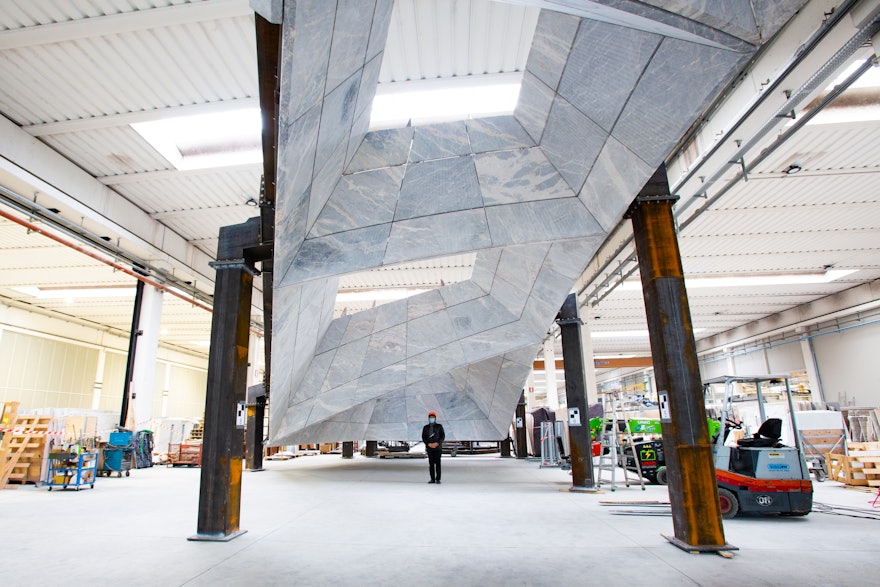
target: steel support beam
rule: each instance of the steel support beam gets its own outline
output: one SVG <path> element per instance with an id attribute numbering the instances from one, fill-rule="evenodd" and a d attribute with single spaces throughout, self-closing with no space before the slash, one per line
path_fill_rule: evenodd
<path id="1" fill-rule="evenodd" d="M 353 441 L 344 441 L 342 444 L 342 458 L 348 459 L 352 459 L 354 455 L 354 445 Z"/>
<path id="2" fill-rule="evenodd" d="M 525 393 L 523 393 L 520 398 L 516 408 L 515 417 L 515 446 L 517 459 L 525 459 L 528 455 L 526 424 L 526 408 Z"/>
<path id="3" fill-rule="evenodd" d="M 378 441 L 372 440 L 366 440 L 365 455 L 367 457 L 376 457 L 378 454 Z"/>
<path id="4" fill-rule="evenodd" d="M 246 399 L 250 316 L 253 280 L 256 271 L 246 252 L 259 242 L 259 218 L 253 218 L 242 224 L 220 228 L 217 260 L 213 265 L 216 272 L 210 353 L 209 358 L 197 533 L 189 540 L 228 541 L 244 533 L 239 527 Z"/>
<path id="5" fill-rule="evenodd" d="M 570 456 L 572 471 L 572 491 L 595 490 L 595 484 L 592 459 L 592 441 L 590 435 L 587 394 L 580 320 L 578 313 L 577 294 L 571 293 L 566 298 L 557 316 L 556 322 L 560 326 L 564 366 L 565 389 L 569 421 Z"/>
<path id="6" fill-rule="evenodd" d="M 127 420 L 132 390 L 132 383 L 134 376 L 134 368 L 138 338 L 142 334 L 139 327 L 144 291 L 144 283 L 140 280 L 136 280 L 136 291 L 132 314 L 132 322 L 130 331 L 128 351 L 122 400 L 120 412 L 119 427 L 125 429 Z M 138 268 L 134 268 L 136 272 Z"/>
<path id="7" fill-rule="evenodd" d="M 715 551 L 733 549 L 725 541 L 722 525 L 713 458 L 708 429 L 697 356 L 672 207 L 678 197 L 670 195 L 665 166 L 661 166 L 642 190 L 627 213 L 632 222 L 641 276 L 654 369 L 660 406 L 663 439 L 668 471 L 670 500 L 673 514 L 674 537 L 667 537 L 675 545 L 686 550 Z"/>
<path id="8" fill-rule="evenodd" d="M 263 453 L 266 397 L 264 384 L 256 384 L 247 389 L 247 409 L 246 440 L 245 445 L 246 449 L 245 466 L 249 471 L 258 471 L 263 470 Z"/>

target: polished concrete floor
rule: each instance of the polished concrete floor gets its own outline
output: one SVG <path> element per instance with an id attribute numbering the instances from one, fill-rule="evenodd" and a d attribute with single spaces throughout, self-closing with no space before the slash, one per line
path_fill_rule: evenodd
<path id="1" fill-rule="evenodd" d="M 489 456 L 444 457 L 443 485 L 429 485 L 426 460 L 341 459 L 337 454 L 267 462 L 265 471 L 244 473 L 241 524 L 248 533 L 228 543 L 187 542 L 186 538 L 195 532 L 200 470 L 162 467 L 133 471 L 130 478 L 100 478 L 93 489 L 59 491 L 29 486 L 0 491 L 0 583 L 7 585 L 333 585 L 441 586 L 581 585 L 832 586 L 879 584 L 880 508 L 871 508 L 872 495 L 831 482 L 815 483 L 817 510 L 805 518 L 738 518 L 724 523 L 727 541 L 740 548 L 731 560 L 712 554 L 691 555 L 669 544 L 661 535 L 673 533 L 671 517 L 651 508 L 602 505 L 603 501 L 665 500 L 665 487 L 621 487 L 598 495 L 569 493 L 569 474 L 558 469 L 539 468 L 537 463 Z"/>

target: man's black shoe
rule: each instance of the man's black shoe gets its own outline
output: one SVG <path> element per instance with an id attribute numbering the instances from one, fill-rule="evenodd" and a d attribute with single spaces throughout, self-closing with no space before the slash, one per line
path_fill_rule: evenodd
<path id="1" fill-rule="evenodd" d="M 433 480 L 431 480 L 427 483 L 432 484 L 437 483 Z"/>
<path id="2" fill-rule="evenodd" d="M 437 480 L 436 483 L 439 484 L 442 482 L 439 480 Z"/>

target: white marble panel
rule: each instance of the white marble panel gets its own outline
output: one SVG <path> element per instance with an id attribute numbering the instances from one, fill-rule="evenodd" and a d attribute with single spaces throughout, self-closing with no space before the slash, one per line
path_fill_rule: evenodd
<path id="1" fill-rule="evenodd" d="M 456 336 L 460 339 L 515 321 L 517 317 L 506 309 L 503 305 L 489 296 L 485 296 L 448 308 L 448 313 Z"/>
<path id="2" fill-rule="evenodd" d="M 807 0 L 752 0 L 752 4 L 762 42 L 767 42 L 788 22 L 791 17 L 807 3 Z"/>
<path id="3" fill-rule="evenodd" d="M 475 209 L 397 221 L 392 224 L 384 261 L 385 265 L 414 260 L 476 250 L 491 246 L 485 214 L 482 209 Z"/>
<path id="4" fill-rule="evenodd" d="M 360 147 L 369 128 L 370 118 L 370 110 L 368 109 L 361 114 L 357 114 L 352 125 L 351 134 L 349 138 L 346 159 L 348 163 L 345 168 L 348 169 L 353 158 L 356 152 Z"/>
<path id="5" fill-rule="evenodd" d="M 510 323 L 488 330 L 471 335 L 461 341 L 461 348 L 469 362 L 479 361 L 505 352 L 511 348 L 517 348 L 534 343 L 546 334 L 547 328 L 555 316 L 555 310 L 547 319 L 547 324 L 538 339 L 535 334 L 524 327 L 520 321 Z"/>
<path id="6" fill-rule="evenodd" d="M 662 38 L 658 35 L 605 23 L 585 20 L 582 24 L 573 45 L 559 88 L 559 94 L 607 132 L 611 131 L 623 107 Z"/>
<path id="7" fill-rule="evenodd" d="M 472 153 L 464 120 L 446 123 L 415 127 L 412 148 L 410 154 L 410 162 L 415 162 L 467 155 Z"/>
<path id="8" fill-rule="evenodd" d="M 369 338 L 363 338 L 341 346 L 336 350 L 336 354 L 334 358 L 333 368 L 328 373 L 326 380 L 331 389 L 337 388 L 348 383 L 355 382 L 351 389 L 352 397 L 357 387 L 357 377 L 361 374 L 363 363 L 369 343 Z"/>
<path id="9" fill-rule="evenodd" d="M 543 265 L 551 270 L 572 280 L 576 280 L 582 273 L 586 265 L 606 239 L 606 235 L 602 234 L 579 239 L 572 239 L 553 243 Z"/>
<path id="10" fill-rule="evenodd" d="M 488 414 L 484 413 L 468 395 L 456 392 L 448 393 L 436 394 L 436 398 L 447 421 L 473 420 L 486 418 Z"/>
<path id="11" fill-rule="evenodd" d="M 427 418 L 428 411 L 434 411 L 438 413 L 437 418 L 439 422 L 443 423 L 445 419 L 442 414 L 439 403 L 433 393 L 423 393 L 416 395 L 406 395 L 406 408 L 407 420 L 411 425 L 410 430 L 416 429 L 418 433 L 410 438 L 421 438 L 422 427 L 428 423 Z"/>
<path id="12" fill-rule="evenodd" d="M 406 380 L 408 385 L 416 381 L 437 375 L 456 367 L 466 362 L 466 357 L 458 341 L 454 341 L 437 347 L 430 353 L 424 353 L 410 357 L 406 360 Z"/>
<path id="13" fill-rule="evenodd" d="M 281 281 L 281 285 L 288 283 L 313 279 L 329 275 L 339 275 L 380 265 L 382 256 L 385 252 L 385 245 L 391 225 L 385 224 L 315 238 L 304 242 L 290 269 Z"/>
<path id="14" fill-rule="evenodd" d="M 560 199 L 495 206 L 486 208 L 486 213 L 494 245 L 503 245 L 554 240 L 566 238 L 574 238 L 599 234 L 604 232 L 595 220 L 577 198 Z"/>
<path id="15" fill-rule="evenodd" d="M 551 89 L 527 70 L 523 76 L 518 102 L 514 112 L 514 115 L 523 127 L 538 145 L 541 141 L 555 94 Z"/>
<path id="16" fill-rule="evenodd" d="M 446 307 L 449 307 L 486 295 L 486 292 L 470 280 L 444 286 L 438 290 Z"/>
<path id="17" fill-rule="evenodd" d="M 404 421 L 393 422 L 368 425 L 364 434 L 361 438 L 372 439 L 392 439 L 402 441 L 412 439 L 409 435 L 409 425 Z"/>
<path id="18" fill-rule="evenodd" d="M 487 206 L 537 200 L 569 197 L 575 194 L 570 187 L 547 159 L 540 148 L 523 149 L 480 154 L 474 158 L 484 201 Z"/>
<path id="19" fill-rule="evenodd" d="M 528 292 L 531 287 L 531 282 L 519 282 L 511 283 L 500 277 L 496 276 L 493 282 L 491 290 L 491 297 L 495 300 L 517 319 L 521 316 L 523 309 L 528 298 Z"/>
<path id="20" fill-rule="evenodd" d="M 393 0 L 377 0 L 375 9 L 371 23 L 370 41 L 367 49 L 366 58 L 368 61 L 373 59 L 378 56 L 381 61 L 381 54 L 386 44 L 388 29 L 390 24 L 393 5 Z"/>
<path id="21" fill-rule="evenodd" d="M 353 173 L 390 166 L 401 165 L 407 162 L 413 134 L 412 126 L 403 128 L 377 131 L 367 133 L 353 157 L 345 173 Z"/>
<path id="22" fill-rule="evenodd" d="M 290 405 L 295 405 L 315 398 L 322 388 L 334 358 L 335 350 L 331 350 L 314 356 L 309 365 L 301 384 L 296 387 L 290 398 Z M 274 404 L 275 398 L 273 394 L 272 400 Z"/>
<path id="23" fill-rule="evenodd" d="M 281 94 L 284 98 L 279 105 L 279 120 L 296 121 L 301 115 L 318 104 L 323 97 L 329 60 L 334 22 L 336 17 L 336 2 L 285 2 L 284 11 L 284 22 L 296 24 L 296 35 L 284 34 L 282 38 L 281 62 L 279 66 L 281 83 Z"/>
<path id="24" fill-rule="evenodd" d="M 328 200 L 342 178 L 342 172 L 346 162 L 345 158 L 347 146 L 346 142 L 341 142 L 329 157 L 320 170 L 316 170 L 316 174 L 313 180 L 310 193 L 307 224 L 306 230 L 310 235 L 314 230 L 314 225 L 319 215 L 324 209 Z"/>
<path id="25" fill-rule="evenodd" d="M 375 325 L 375 331 L 378 332 L 384 329 L 392 327 L 407 321 L 407 314 L 408 300 L 398 300 L 381 305 L 376 308 L 377 315 Z"/>
<path id="26" fill-rule="evenodd" d="M 399 324 L 396 326 L 378 331 L 371 335 L 368 350 L 362 368 L 361 376 L 406 359 L 407 329 L 407 324 Z"/>
<path id="27" fill-rule="evenodd" d="M 344 335 L 340 344 L 346 344 L 355 340 L 371 335 L 374 328 L 374 323 L 377 315 L 374 309 L 368 310 L 352 314 Z"/>
<path id="28" fill-rule="evenodd" d="M 377 398 L 370 422 L 372 424 L 378 424 L 404 422 L 407 420 L 406 407 L 406 398 L 404 394 L 398 393 L 394 393 L 378 398 Z"/>
<path id="29" fill-rule="evenodd" d="M 356 388 L 356 381 L 352 381 L 347 384 L 333 388 L 322 393 L 314 400 L 310 402 L 310 413 L 307 420 L 307 425 L 312 425 L 319 424 L 332 417 L 336 414 L 348 410 L 354 403 L 354 395 Z"/>
<path id="30" fill-rule="evenodd" d="M 465 122 L 471 147 L 474 153 L 525 148 L 535 146 L 535 142 L 513 115 L 500 116 L 470 119 Z"/>
<path id="31" fill-rule="evenodd" d="M 452 341 L 458 338 L 449 314 L 444 309 L 421 317 L 409 320 L 406 325 L 406 356 L 411 357 Z"/>
<path id="32" fill-rule="evenodd" d="M 404 172 L 404 166 L 395 166 L 342 177 L 311 231 L 310 236 L 319 236 L 388 222 L 392 221 Z"/>
<path id="33" fill-rule="evenodd" d="M 504 247 L 495 272 L 496 279 L 501 278 L 528 291 L 532 286 L 540 271 L 551 248 L 551 243 L 533 243 L 526 245 L 516 245 Z"/>
<path id="34" fill-rule="evenodd" d="M 614 136 L 655 170 L 679 139 L 726 81 L 731 78 L 748 55 L 741 54 L 673 39 L 665 39 L 655 54 L 627 104 L 614 130 Z"/>
<path id="35" fill-rule="evenodd" d="M 573 41 L 581 19 L 577 17 L 543 9 L 540 14 L 528 59 L 526 69 L 555 91 L 562 75 L 568 56 Z"/>
<path id="36" fill-rule="evenodd" d="M 471 281 L 486 292 L 490 291 L 492 283 L 501 254 L 503 248 L 499 247 L 492 249 L 487 249 L 477 252 L 473 272 L 472 270 Z"/>
<path id="37" fill-rule="evenodd" d="M 576 193 L 580 191 L 593 164 L 605 142 L 608 133 L 561 97 L 557 97 L 554 101 L 543 136 L 541 146 L 546 156 Z"/>
<path id="38" fill-rule="evenodd" d="M 342 147 L 343 159 L 346 152 L 349 135 L 355 115 L 355 109 L 361 77 L 359 71 L 349 77 L 330 93 L 326 97 L 323 102 L 319 135 L 315 164 L 316 169 L 322 169 L 329 159 L 330 155 Z"/>
<path id="39" fill-rule="evenodd" d="M 374 7 L 374 2 L 367 2 L 363 0 L 337 0 L 338 4 L 333 31 L 333 36 L 327 76 L 326 91 L 332 91 L 341 83 L 363 67 L 370 34 L 370 28 L 364 26 L 365 13 L 368 9 L 372 14 Z"/>
<path id="40" fill-rule="evenodd" d="M 404 300 L 407 304 L 407 308 L 406 319 L 411 321 L 428 314 L 444 310 L 445 306 L 442 298 L 438 290 L 432 290 L 408 298 Z"/>
<path id="41" fill-rule="evenodd" d="M 468 368 L 467 384 L 466 391 L 471 398 L 484 414 L 488 415 L 490 410 L 497 382 L 503 361 L 502 356 L 494 356 L 486 360 L 470 364 Z"/>
<path id="42" fill-rule="evenodd" d="M 382 60 L 381 54 L 368 61 L 362 70 L 362 75 L 357 102 L 355 110 L 355 117 L 358 118 L 365 114 L 369 117 L 371 110 L 380 73 Z M 362 132 L 366 133 L 368 127 L 364 127 Z"/>
<path id="43" fill-rule="evenodd" d="M 408 165 L 403 179 L 399 198 L 394 216 L 395 220 L 409 219 L 447 212 L 479 208 L 483 203 L 473 159 L 469 156 L 421 162 Z"/>
<path id="44" fill-rule="evenodd" d="M 609 137 L 593 168 L 592 173 L 578 196 L 606 232 L 610 232 L 617 224 L 635 197 L 654 172 L 647 164 L 613 137 Z"/>
<path id="45" fill-rule="evenodd" d="M 358 385 L 355 398 L 355 402 L 361 402 L 373 400 L 386 394 L 390 391 L 398 390 L 402 391 L 405 387 L 406 381 L 406 375 L 405 370 L 407 366 L 403 363 L 397 363 L 385 367 L 379 370 L 365 374 L 358 379 Z"/>
<path id="46" fill-rule="evenodd" d="M 333 320 L 330 324 L 326 332 L 319 343 L 316 352 L 322 353 L 331 349 L 335 349 L 341 342 L 347 328 L 348 324 L 353 315 L 347 315 Z"/>
<path id="47" fill-rule="evenodd" d="M 753 43 L 758 41 L 758 33 L 754 17 L 754 3 L 750 0 L 727 0 L 723 2 L 708 2 L 704 0 L 641 0 L 645 3 L 704 24 Z M 773 4 L 785 4 L 785 2 L 774 0 Z"/>

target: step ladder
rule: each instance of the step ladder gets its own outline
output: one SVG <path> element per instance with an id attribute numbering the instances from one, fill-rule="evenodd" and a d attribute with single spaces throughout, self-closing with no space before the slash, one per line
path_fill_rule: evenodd
<path id="1" fill-rule="evenodd" d="M 617 487 L 617 471 L 619 467 L 623 472 L 623 481 L 626 487 L 630 486 L 631 482 L 638 483 L 644 491 L 645 486 L 638 457 L 634 454 L 637 479 L 630 479 L 630 471 L 625 468 L 625 460 L 624 449 L 620 441 L 622 434 L 630 447 L 634 446 L 629 421 L 622 412 L 620 391 L 602 392 L 605 423 L 600 429 L 598 439 L 602 448 L 596 467 L 596 487 L 601 487 L 604 482 L 603 472 L 607 471 L 610 477 L 610 488 L 613 493 Z"/>

